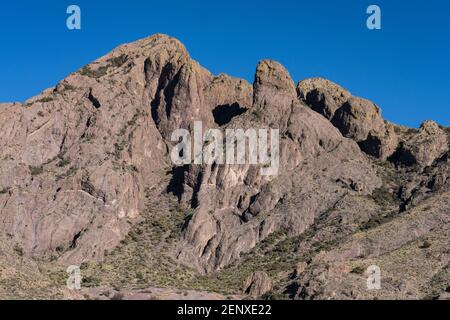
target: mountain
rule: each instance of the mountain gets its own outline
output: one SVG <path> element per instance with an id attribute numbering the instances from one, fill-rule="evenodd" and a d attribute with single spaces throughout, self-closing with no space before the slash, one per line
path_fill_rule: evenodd
<path id="1" fill-rule="evenodd" d="M 11 298 L 182 298 L 214 299 L 228 296 L 233 298 L 310 299 L 421 299 L 448 298 L 450 287 L 450 174 L 449 129 L 427 120 L 418 130 L 385 122 L 378 106 L 325 79 L 306 79 L 295 85 L 287 70 L 277 62 L 265 60 L 258 63 L 253 84 L 223 74 L 216 76 L 191 59 L 185 47 L 176 39 L 159 34 L 120 47 L 62 80 L 58 85 L 23 103 L 0 104 L 0 264 L 0 297 Z M 178 129 L 193 130 L 195 121 L 201 121 L 204 129 L 278 129 L 280 137 L 278 175 L 262 175 L 259 164 L 188 164 L 176 166 L 170 158 L 175 146 L 171 134 Z M 65 287 L 68 265 L 80 265 L 83 279 L 81 292 L 72 292 Z M 366 268 L 377 265 L 381 272 L 381 290 L 368 290 Z"/>

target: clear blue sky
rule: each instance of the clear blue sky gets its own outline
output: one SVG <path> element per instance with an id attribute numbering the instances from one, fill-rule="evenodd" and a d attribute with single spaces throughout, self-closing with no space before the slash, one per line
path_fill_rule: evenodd
<path id="1" fill-rule="evenodd" d="M 371 99 L 382 107 L 385 118 L 396 123 L 417 127 L 423 120 L 434 119 L 443 125 L 450 126 L 450 0 L 372 0 L 307 0 L 238 0 L 217 1 L 173 0 L 169 1 L 135 0 L 118 1 L 50 0 L 33 1 L 11 0 L 0 3 L 0 101 L 22 101 L 57 83 L 67 75 L 123 43 L 133 41 L 155 33 L 165 33 L 178 38 L 186 45 L 192 57 L 214 73 L 222 72 L 252 81 L 257 61 L 266 58 L 277 60 L 287 67 L 295 81 L 310 77 L 325 77 L 346 87 L 354 94 Z M 69 31 L 66 27 L 66 7 L 71 4 L 78 4 L 82 11 L 82 31 Z M 371 4 L 378 4 L 382 10 L 382 31 L 369 31 L 366 27 L 366 8 Z"/>

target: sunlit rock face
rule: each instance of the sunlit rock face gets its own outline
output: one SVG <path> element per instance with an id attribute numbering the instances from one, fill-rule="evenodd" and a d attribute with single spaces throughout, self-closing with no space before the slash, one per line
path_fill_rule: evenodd
<path id="1" fill-rule="evenodd" d="M 285 68 L 275 61 L 263 60 L 256 67 L 254 83 L 224 75 L 213 75 L 190 57 L 184 46 L 176 39 L 163 35 L 154 36 L 121 46 L 66 78 L 56 86 L 25 102 L 0 104 L 0 236 L 22 253 L 21 258 L 63 265 L 105 261 L 120 261 L 123 248 L 131 242 L 142 252 L 167 257 L 176 268 L 184 265 L 197 274 L 214 275 L 235 268 L 239 286 L 236 291 L 257 298 L 263 295 L 288 292 L 292 298 L 368 298 L 358 281 L 359 264 L 380 263 L 392 279 L 389 289 L 399 282 L 397 294 L 380 293 L 380 297 L 424 297 L 442 286 L 432 275 L 445 273 L 448 267 L 449 177 L 448 130 L 426 121 L 418 131 L 398 126 L 383 120 L 379 107 L 366 99 L 355 97 L 338 85 L 324 79 L 305 79 L 296 86 Z M 203 130 L 217 129 L 224 133 L 228 130 L 279 130 L 279 165 L 274 175 L 263 175 L 264 164 L 190 163 L 176 166 L 170 156 L 177 142 L 171 138 L 176 129 L 185 129 L 193 133 L 195 122 L 201 122 Z M 142 235 L 157 230 L 156 246 Z M 403 280 L 395 271 L 399 266 L 410 275 Z M 423 272 L 419 280 L 411 274 L 418 268 Z M 5 246 L 9 264 L 13 250 Z M 419 257 L 410 265 L 405 257 Z M 263 261 L 265 257 L 274 257 L 275 261 Z M 176 202 L 176 211 L 170 204 Z"/>

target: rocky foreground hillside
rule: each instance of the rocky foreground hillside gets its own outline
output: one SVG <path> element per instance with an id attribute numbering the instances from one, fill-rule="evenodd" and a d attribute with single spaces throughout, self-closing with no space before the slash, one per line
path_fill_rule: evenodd
<path id="1" fill-rule="evenodd" d="M 224 75 L 215 76 L 194 61 L 180 42 L 168 36 L 154 36 L 122 46 L 64 79 L 58 85 L 23 103 L 0 103 L 0 298 L 24 298 L 163 298 L 376 299 L 447 299 L 450 293 L 450 174 L 449 130 L 429 120 L 418 129 L 407 128 L 384 121 L 378 106 L 325 79 L 306 79 L 295 85 L 288 72 L 277 62 L 265 60 L 258 64 L 253 85 L 244 80 Z M 275 128 L 281 130 L 279 175 L 262 177 L 259 165 L 196 165 L 174 166 L 170 158 L 172 131 L 179 128 L 192 129 L 194 121 L 203 121 L 203 128 Z M 66 267 L 80 264 L 83 279 L 81 292 L 66 289 Z M 366 290 L 367 268 L 375 264 L 381 268 L 381 290 Z"/>

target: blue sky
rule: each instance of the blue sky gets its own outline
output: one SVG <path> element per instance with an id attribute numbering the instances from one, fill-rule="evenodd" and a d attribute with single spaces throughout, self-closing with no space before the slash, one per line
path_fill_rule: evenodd
<path id="1" fill-rule="evenodd" d="M 359 0 L 275 0 L 239 0 L 215 1 L 175 0 L 169 1 L 135 0 L 119 1 L 51 0 L 31 1 L 2 1 L 0 5 L 0 101 L 22 101 L 57 83 L 67 75 L 123 43 L 133 41 L 155 33 L 165 33 L 178 38 L 184 43 L 193 57 L 213 73 L 225 73 L 252 81 L 257 61 L 267 58 L 274 59 L 286 66 L 295 81 L 310 77 L 325 77 L 342 85 L 356 95 L 370 99 L 382 107 L 385 118 L 396 123 L 417 127 L 423 120 L 434 119 L 443 125 L 450 126 L 450 1 L 446 0 L 375 0 L 371 1 Z M 66 8 L 71 4 L 80 5 L 82 12 L 82 31 L 69 31 L 66 27 Z M 382 12 L 382 31 L 371 31 L 366 28 L 366 8 L 371 4 L 380 5 Z"/>

